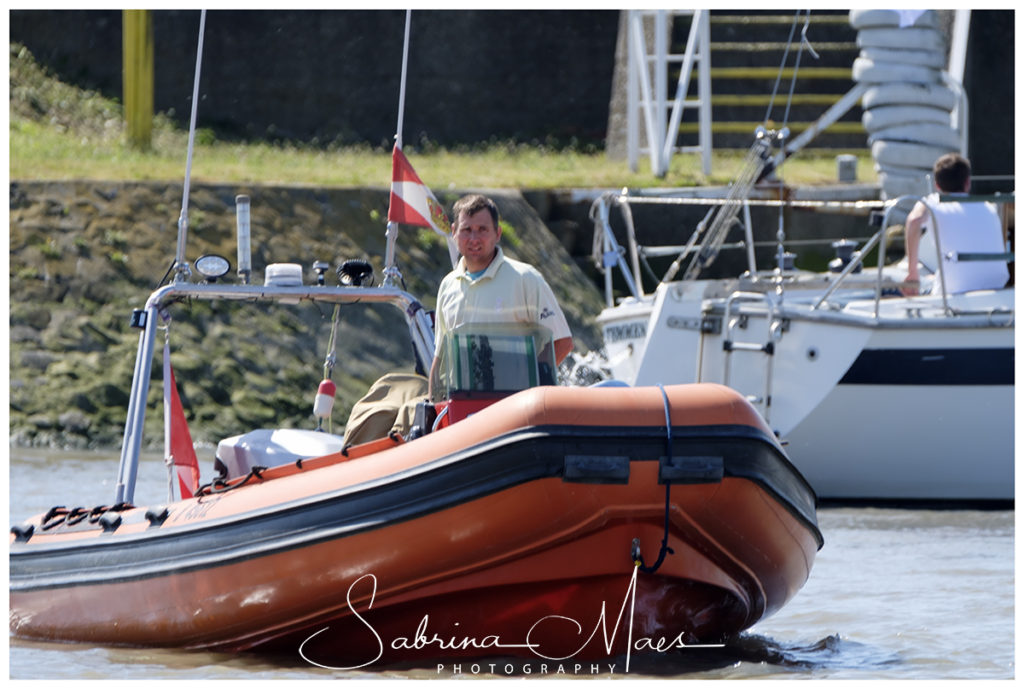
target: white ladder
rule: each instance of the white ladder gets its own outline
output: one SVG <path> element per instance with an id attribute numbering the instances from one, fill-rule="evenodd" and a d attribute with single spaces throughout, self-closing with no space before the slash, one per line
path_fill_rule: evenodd
<path id="1" fill-rule="evenodd" d="M 774 358 L 776 342 L 781 339 L 784 325 L 776 316 L 775 302 L 766 293 L 737 291 L 732 293 L 726 300 L 723 322 L 723 333 L 722 337 L 724 366 L 722 384 L 732 387 L 732 356 L 735 351 L 743 351 L 760 353 L 764 355 L 765 371 L 763 381 L 764 385 L 761 394 L 746 394 L 746 398 L 757 408 L 766 421 L 770 421 L 772 399 Z M 733 340 L 733 332 L 737 326 L 742 327 L 743 316 L 734 316 L 734 302 L 763 302 L 767 307 L 765 314 L 768 338 L 766 342 L 741 342 Z"/>
<path id="2" fill-rule="evenodd" d="M 664 177 L 668 170 L 672 154 L 676 152 L 694 152 L 702 154 L 702 168 L 705 175 L 711 174 L 710 28 L 708 10 L 630 10 L 628 14 L 627 149 L 630 170 L 636 171 L 640 151 L 646 151 L 650 157 L 652 172 L 658 177 Z M 669 16 L 692 15 L 686 50 L 683 55 L 668 54 Z M 698 146 L 676 146 L 683 109 L 689 107 L 698 109 Z M 668 112 L 668 66 L 670 62 L 682 63 L 671 113 Z M 697 64 L 697 98 L 688 98 L 691 73 Z M 653 21 L 653 46 L 648 46 L 644 29 L 645 18 Z M 646 146 L 640 147 L 640 113 L 644 118 Z"/>

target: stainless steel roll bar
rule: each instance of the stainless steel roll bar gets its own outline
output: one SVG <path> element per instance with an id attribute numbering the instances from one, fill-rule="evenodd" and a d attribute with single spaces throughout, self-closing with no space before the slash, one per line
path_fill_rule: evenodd
<path id="1" fill-rule="evenodd" d="M 153 292 L 138 317 L 136 325 L 141 328 L 119 466 L 115 502 L 132 502 L 141 450 L 146 404 L 157 332 L 164 311 L 174 302 L 181 299 L 252 301 L 262 301 L 293 304 L 305 301 L 331 304 L 374 303 L 390 304 L 403 311 L 417 357 L 428 371 L 434 354 L 433 329 L 430 319 L 417 299 L 403 290 L 391 287 L 361 287 L 198 284 L 175 282 Z"/>

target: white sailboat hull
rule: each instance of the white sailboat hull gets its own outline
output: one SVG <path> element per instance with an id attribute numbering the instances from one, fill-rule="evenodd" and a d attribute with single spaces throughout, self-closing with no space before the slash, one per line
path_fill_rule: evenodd
<path id="1" fill-rule="evenodd" d="M 787 438 L 790 457 L 803 472 L 822 499 L 1012 500 L 1014 496 L 1013 437 L 1013 386 L 889 386 L 839 385 Z"/>
<path id="2" fill-rule="evenodd" d="M 606 309 L 601 315 L 611 375 L 636 386 L 700 381 L 724 383 L 748 396 L 787 446 L 791 458 L 823 500 L 1013 500 L 1013 292 L 1009 289 L 950 296 L 948 305 L 958 313 L 951 316 L 939 297 L 883 298 L 876 314 L 874 299 L 855 299 L 852 294 L 830 308 L 813 308 L 818 293 L 793 291 L 782 296 L 737 291 L 728 281 L 696 281 L 662 284 L 654 296 Z"/>

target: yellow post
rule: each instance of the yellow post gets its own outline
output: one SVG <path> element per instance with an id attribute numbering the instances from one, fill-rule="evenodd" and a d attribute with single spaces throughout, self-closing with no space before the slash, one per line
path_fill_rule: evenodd
<path id="1" fill-rule="evenodd" d="M 151 147 L 151 140 L 154 100 L 154 59 L 152 17 L 149 10 L 123 10 L 123 98 L 128 140 L 133 145 L 143 149 Z"/>

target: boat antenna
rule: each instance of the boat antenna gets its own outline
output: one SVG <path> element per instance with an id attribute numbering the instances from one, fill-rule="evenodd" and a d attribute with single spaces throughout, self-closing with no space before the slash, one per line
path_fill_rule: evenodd
<path id="1" fill-rule="evenodd" d="M 397 147 L 402 148 L 403 141 L 402 136 L 403 130 L 404 110 L 407 76 L 408 57 L 410 38 L 411 10 L 406 10 L 406 18 L 404 34 L 402 66 L 400 84 L 400 88 L 398 110 L 398 116 L 395 139 Z"/>
<path id="2" fill-rule="evenodd" d="M 201 13 L 191 110 L 191 114 L 184 185 L 182 206 L 178 222 L 177 250 L 175 262 L 175 282 L 187 281 L 191 274 L 190 268 L 185 258 L 185 250 L 188 226 L 188 201 L 196 125 L 197 108 L 205 25 L 206 11 L 204 8 Z"/>
<path id="3" fill-rule="evenodd" d="M 398 111 L 398 116 L 395 139 L 395 145 L 401 150 L 403 141 L 402 137 L 407 73 L 408 56 L 410 39 L 411 9 L 407 9 L 406 14 Z M 389 219 L 386 228 L 386 239 L 385 266 L 383 272 L 383 286 L 397 286 L 401 280 L 401 276 L 395 264 L 395 249 L 398 233 L 398 223 Z"/>

